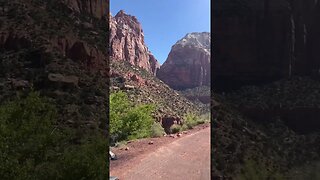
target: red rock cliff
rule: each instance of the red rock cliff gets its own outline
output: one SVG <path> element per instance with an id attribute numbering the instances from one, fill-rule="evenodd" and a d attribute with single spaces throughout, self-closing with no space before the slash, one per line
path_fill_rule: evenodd
<path id="1" fill-rule="evenodd" d="M 210 43 L 211 39 L 210 37 L 210 33 L 206 32 L 201 33 L 192 33 L 188 34 L 182 39 L 177 42 L 172 48 L 165 63 L 161 67 L 157 74 L 157 77 L 162 80 L 172 88 L 179 89 L 194 88 L 194 87 L 210 85 Z"/>
<path id="2" fill-rule="evenodd" d="M 113 17 L 110 14 L 110 51 L 111 59 L 120 61 L 124 60 L 135 66 L 141 67 L 141 68 L 145 69 L 155 75 L 160 66 L 158 62 L 150 52 L 146 46 L 144 40 L 144 36 L 143 31 L 141 25 L 138 21 L 135 16 L 128 15 L 122 10 Z"/>
<path id="3" fill-rule="evenodd" d="M 100 18 L 105 15 L 107 14 L 109 6 L 108 0 L 63 0 L 70 8 L 77 12 L 82 13 L 87 13 L 92 15 L 98 18 Z"/>
<path id="4" fill-rule="evenodd" d="M 320 73 L 319 53 L 320 51 L 320 27 L 319 23 L 320 17 L 320 2 L 313 0 L 248 0 L 243 3 L 238 0 L 216 0 L 214 3 L 213 17 L 214 16 L 213 26 L 216 39 L 215 38 L 214 59 L 213 70 L 214 74 L 213 79 L 215 89 L 225 90 L 248 84 L 259 84 L 269 82 L 283 78 L 289 78 L 295 75 L 310 75 L 319 77 Z"/>

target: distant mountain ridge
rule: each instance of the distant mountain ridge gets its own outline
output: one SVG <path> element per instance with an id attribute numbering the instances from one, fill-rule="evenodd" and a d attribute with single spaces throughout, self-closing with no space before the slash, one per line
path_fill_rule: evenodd
<path id="1" fill-rule="evenodd" d="M 183 38 L 178 41 L 175 45 L 188 46 L 186 45 L 193 46 L 205 49 L 209 51 L 210 52 L 211 47 L 210 44 L 211 37 L 210 39 L 210 34 L 211 33 L 207 32 L 198 33 L 200 32 L 195 32 L 193 33 L 189 33 Z"/>

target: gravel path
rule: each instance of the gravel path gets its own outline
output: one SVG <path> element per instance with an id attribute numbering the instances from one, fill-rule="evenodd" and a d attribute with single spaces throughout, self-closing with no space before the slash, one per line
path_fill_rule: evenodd
<path id="1" fill-rule="evenodd" d="M 142 141 L 132 142 L 131 148 L 136 149 L 140 149 L 140 153 L 139 156 L 129 158 L 129 163 L 120 163 L 115 161 L 111 162 L 111 169 L 110 174 L 114 176 L 118 176 L 120 180 L 148 180 L 152 179 L 154 180 L 161 179 L 168 180 L 166 179 L 177 180 L 210 180 L 210 125 L 205 125 L 197 128 L 179 138 L 172 138 L 166 137 L 154 139 L 154 145 L 145 146 L 150 139 L 140 140 Z M 129 149 L 125 155 L 118 150 L 120 149 L 115 149 L 120 155 L 120 157 L 130 156 Z M 147 146 L 147 150 L 143 148 Z M 132 152 L 133 153 L 137 150 L 133 150 Z M 127 146 L 130 147 L 131 143 Z"/>

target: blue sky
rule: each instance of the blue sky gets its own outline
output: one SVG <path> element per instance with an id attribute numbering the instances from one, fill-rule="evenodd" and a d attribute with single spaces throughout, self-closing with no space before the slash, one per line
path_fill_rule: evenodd
<path id="1" fill-rule="evenodd" d="M 187 33 L 194 32 L 210 32 L 210 0 L 110 0 L 110 10 L 112 15 L 115 16 L 118 11 L 123 10 L 128 14 L 135 16 L 142 25 L 145 37 L 145 42 L 151 52 L 161 64 L 165 61 L 173 45 L 180 39 L 184 37 Z"/>

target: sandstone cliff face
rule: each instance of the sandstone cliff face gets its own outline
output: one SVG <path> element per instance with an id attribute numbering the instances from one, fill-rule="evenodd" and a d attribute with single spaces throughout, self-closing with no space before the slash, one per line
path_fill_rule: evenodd
<path id="1" fill-rule="evenodd" d="M 53 104 L 56 105 L 60 113 L 57 118 L 61 122 L 71 124 L 86 124 L 84 128 L 102 128 L 107 131 L 106 123 L 99 120 L 102 119 L 106 120 L 107 116 L 105 112 L 107 105 L 104 100 L 107 99 L 109 87 L 108 88 L 109 73 L 106 37 L 108 33 L 108 23 L 102 18 L 97 18 L 86 13 L 80 14 L 71 10 L 62 0 L 56 1 L 47 1 L 37 0 L 32 1 L 14 0 L 5 3 L 0 12 L 0 50 L 0 102 L 4 102 L 15 96 L 17 90 L 22 91 L 27 93 L 31 88 L 42 93 L 40 95 L 54 99 Z M 84 111 L 90 113 L 91 118 L 87 118 L 85 114 L 75 113 Z"/>
<path id="2" fill-rule="evenodd" d="M 108 13 L 106 13 L 109 8 L 109 3 L 107 3 L 107 0 L 63 0 L 71 9 L 77 12 L 82 13 L 87 13 L 92 15 L 98 18 L 100 18 L 107 14 Z"/>
<path id="3" fill-rule="evenodd" d="M 167 84 L 172 88 L 176 89 L 180 89 L 193 88 L 199 86 L 206 86 L 210 85 L 210 33 L 205 32 L 201 33 L 192 33 L 188 34 L 182 39 L 177 42 L 172 48 L 165 63 L 161 67 L 156 76 Z"/>
<path id="4" fill-rule="evenodd" d="M 319 1 L 311 0 L 295 0 L 291 1 L 283 0 L 266 0 L 262 1 L 254 0 L 247 0 L 246 3 L 241 5 L 239 1 L 229 1 L 217 0 L 214 5 L 214 19 L 213 24 L 215 36 L 215 60 L 213 66 L 214 77 L 213 81 L 216 89 L 225 89 L 246 84 L 257 84 L 283 78 L 289 78 L 295 75 L 308 75 L 319 76 L 320 28 L 319 22 L 320 18 L 320 9 Z"/>
<path id="5" fill-rule="evenodd" d="M 146 46 L 144 42 L 144 36 L 143 31 L 141 25 L 136 18 L 136 17 L 128 15 L 123 11 L 119 11 L 114 18 L 110 14 L 110 50 L 110 54 L 112 59 L 118 61 L 127 61 L 131 64 L 145 69 L 155 75 L 160 66 L 158 62 L 150 52 Z"/>

